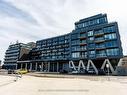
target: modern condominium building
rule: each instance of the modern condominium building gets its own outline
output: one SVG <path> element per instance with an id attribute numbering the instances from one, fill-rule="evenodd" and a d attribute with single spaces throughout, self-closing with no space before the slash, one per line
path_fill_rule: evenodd
<path id="1" fill-rule="evenodd" d="M 17 63 L 18 60 L 20 59 L 24 59 L 24 61 L 26 56 L 32 48 L 35 47 L 35 43 L 31 42 L 27 44 L 21 43 L 16 42 L 18 43 L 9 45 L 8 49 L 6 50 L 4 62 L 3 68 L 8 69 L 17 69 L 18 68 Z"/>
<path id="2" fill-rule="evenodd" d="M 108 22 L 107 15 L 105 14 L 99 14 L 94 16 L 79 20 L 79 21 L 75 23 L 75 29 L 71 32 L 65 35 L 63 35 L 51 38 L 40 40 L 36 42 L 36 48 L 32 49 L 29 54 L 29 59 L 27 60 L 18 61 L 18 65 L 19 63 L 23 69 L 24 66 L 24 68 L 32 70 L 37 70 L 54 72 L 58 72 L 62 70 L 80 70 L 81 65 L 82 65 L 82 69 L 88 69 L 90 68 L 90 64 L 88 65 L 87 63 L 91 63 L 95 70 L 96 72 L 98 68 L 104 69 L 104 65 L 110 61 L 110 66 L 112 70 L 116 66 L 119 59 L 123 57 L 122 49 L 121 44 L 118 26 L 117 22 Z M 83 62 L 78 62 L 81 61 Z"/>

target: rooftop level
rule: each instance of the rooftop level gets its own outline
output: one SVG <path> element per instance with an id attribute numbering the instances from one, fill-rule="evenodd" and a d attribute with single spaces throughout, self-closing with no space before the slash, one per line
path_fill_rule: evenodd
<path id="1" fill-rule="evenodd" d="M 77 22 L 75 22 L 75 29 L 78 29 L 87 27 L 100 24 L 108 23 L 107 16 L 107 14 L 99 14 L 94 16 L 93 16 L 83 19 L 82 19 Z"/>

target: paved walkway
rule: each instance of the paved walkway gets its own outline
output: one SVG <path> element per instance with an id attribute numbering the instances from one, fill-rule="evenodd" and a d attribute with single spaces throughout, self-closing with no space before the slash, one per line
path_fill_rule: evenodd
<path id="1" fill-rule="evenodd" d="M 75 78 L 77 77 L 69 78 L 55 78 L 37 77 L 25 75 L 23 75 L 23 77 L 18 79 L 18 81 L 14 82 L 14 81 L 16 77 L 12 76 L 6 76 L 0 75 L 0 94 L 3 95 L 127 95 L 126 93 L 127 91 L 127 78 L 125 77 L 115 77 L 115 81 L 111 80 L 104 80 L 104 78 L 103 76 L 97 77 L 99 76 L 95 76 L 92 78 L 90 76 L 86 76 L 83 78 Z"/>

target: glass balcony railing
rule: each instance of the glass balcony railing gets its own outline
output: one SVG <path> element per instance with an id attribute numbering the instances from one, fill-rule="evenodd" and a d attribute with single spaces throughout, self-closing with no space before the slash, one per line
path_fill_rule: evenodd
<path id="1" fill-rule="evenodd" d="M 94 35 L 96 36 L 103 35 L 105 33 L 101 30 L 97 30 L 99 31 L 95 31 Z"/>
<path id="2" fill-rule="evenodd" d="M 16 50 L 7 50 L 6 53 L 10 53 L 17 52 L 20 50 L 18 49 Z"/>
<path id="3" fill-rule="evenodd" d="M 6 54 L 5 57 L 11 56 L 15 56 L 19 54 L 20 53 L 12 53 L 10 54 Z"/>
<path id="4" fill-rule="evenodd" d="M 106 54 L 105 53 L 101 54 L 103 53 L 99 54 L 96 54 L 96 56 L 97 58 L 102 57 L 106 57 Z"/>
<path id="5" fill-rule="evenodd" d="M 80 44 L 86 44 L 87 43 L 86 40 L 82 40 L 81 42 L 80 40 Z"/>
<path id="6" fill-rule="evenodd" d="M 86 38 L 86 35 L 80 35 L 80 39 L 82 39 Z"/>
<path id="7" fill-rule="evenodd" d="M 98 42 L 102 42 L 106 40 L 102 37 L 98 37 L 100 38 L 95 38 L 95 42 L 97 43 Z"/>
<path id="8" fill-rule="evenodd" d="M 96 45 L 96 49 L 100 49 L 105 48 L 105 45 Z"/>

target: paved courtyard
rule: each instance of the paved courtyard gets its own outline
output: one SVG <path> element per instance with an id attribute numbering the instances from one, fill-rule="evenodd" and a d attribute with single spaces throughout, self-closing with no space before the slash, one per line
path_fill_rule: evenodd
<path id="1" fill-rule="evenodd" d="M 36 77 L 32 76 L 24 75 L 15 82 L 16 77 L 12 76 L 6 76 L 0 75 L 0 95 L 127 95 L 127 77 L 110 77 L 110 80 L 109 77 L 97 76 L 92 76 L 94 77 L 88 76 L 83 77 L 85 78 L 77 78 L 79 77 L 71 78 L 52 78 L 40 77 Z"/>

